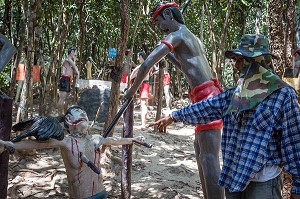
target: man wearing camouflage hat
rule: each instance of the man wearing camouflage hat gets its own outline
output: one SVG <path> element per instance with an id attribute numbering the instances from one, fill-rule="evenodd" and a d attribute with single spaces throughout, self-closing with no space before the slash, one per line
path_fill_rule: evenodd
<path id="1" fill-rule="evenodd" d="M 271 59 L 275 57 L 269 50 L 269 46 L 267 38 L 263 35 L 247 34 L 242 37 L 240 44 L 237 49 L 225 51 L 225 57 L 237 60 L 235 66 L 240 71 L 241 75 L 237 87 L 229 89 L 208 99 L 186 107 L 180 110 L 172 112 L 170 116 L 166 117 L 155 122 L 151 125 L 157 125 L 160 130 L 173 122 L 182 122 L 186 124 L 201 124 L 216 120 L 222 119 L 224 125 L 221 144 L 222 148 L 223 166 L 219 181 L 219 185 L 225 188 L 226 199 L 241 199 L 282 198 L 281 193 L 282 182 L 281 177 L 282 168 L 291 174 L 293 183 L 291 198 L 296 199 L 300 198 L 300 111 L 295 90 L 279 78 L 273 71 Z"/>

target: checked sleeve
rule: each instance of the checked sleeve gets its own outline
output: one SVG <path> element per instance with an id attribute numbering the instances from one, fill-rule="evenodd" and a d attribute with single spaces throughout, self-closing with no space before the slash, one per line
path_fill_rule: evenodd
<path id="1" fill-rule="evenodd" d="M 204 124 L 217 120 L 222 119 L 222 114 L 228 105 L 230 101 L 230 96 L 231 96 L 229 91 L 225 91 L 210 98 L 201 101 L 191 105 L 189 105 L 179 110 L 172 112 L 172 117 L 175 123 L 176 122 L 182 122 L 185 124 L 195 125 L 198 124 Z"/>
<path id="2" fill-rule="evenodd" d="M 284 166 L 285 170 L 291 174 L 293 182 L 292 193 L 300 194 L 300 107 L 298 103 L 296 94 L 294 90 L 290 88 L 290 91 L 285 98 L 285 101 L 282 108 L 283 109 L 282 128 L 282 140 L 281 144 L 282 148 L 282 156 L 285 163 Z"/>

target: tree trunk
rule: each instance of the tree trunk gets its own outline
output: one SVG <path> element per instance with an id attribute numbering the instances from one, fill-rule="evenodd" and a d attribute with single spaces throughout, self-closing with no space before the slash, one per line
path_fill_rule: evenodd
<path id="1" fill-rule="evenodd" d="M 284 2 L 280 0 L 274 0 L 269 2 L 269 21 L 270 43 L 270 47 L 271 51 L 279 58 L 277 59 L 273 59 L 274 67 L 275 70 L 281 78 L 282 74 L 283 76 L 284 68 L 290 64 L 291 64 L 291 50 L 293 39 L 293 12 L 294 4 L 293 0 Z M 284 175 L 283 186 L 282 193 L 283 199 L 289 199 L 291 194 L 291 182 L 290 175 L 283 171 Z M 286 10 L 282 9 L 286 6 Z M 288 5 L 284 5 L 285 2 Z"/>
<path id="2" fill-rule="evenodd" d="M 128 38 L 130 24 L 130 20 L 129 13 L 130 15 L 129 4 L 129 0 L 120 0 L 120 17 L 121 19 L 120 34 L 117 41 L 118 47 L 117 46 L 118 51 L 116 59 L 116 64 L 113 68 L 111 76 L 112 85 L 112 89 L 111 89 L 109 106 L 107 118 L 105 124 L 104 129 L 106 129 L 113 119 L 117 112 L 119 106 L 120 88 L 122 65 L 124 60 L 124 56 Z M 123 160 L 124 164 L 126 163 L 126 165 L 130 164 L 130 166 L 126 168 L 126 171 L 122 175 L 122 179 L 125 178 L 127 182 L 131 182 L 131 178 L 130 176 L 131 172 L 132 150 L 123 149 L 123 154 L 126 154 Z M 131 185 L 127 183 L 122 181 L 122 189 L 121 198 L 129 199 L 131 195 Z M 110 135 L 111 137 L 113 134 L 113 129 Z M 133 135 L 127 135 L 132 136 Z"/>
<path id="3" fill-rule="evenodd" d="M 217 59 L 216 45 L 216 41 L 213 26 L 214 17 L 213 13 L 213 9 L 212 8 L 209 12 L 208 3 L 207 1 L 204 1 L 204 6 L 205 12 L 207 16 L 208 24 L 208 28 L 210 37 L 211 45 L 212 56 L 211 61 L 211 66 L 213 74 L 213 76 L 217 77 L 217 71 L 216 67 Z M 213 0 L 211 4 L 212 7 L 214 3 L 214 1 Z"/>
<path id="4" fill-rule="evenodd" d="M 36 23 L 34 29 L 35 29 L 34 44 L 36 50 L 34 54 L 34 65 L 36 65 L 40 67 L 40 69 L 42 69 L 44 66 L 43 51 L 43 47 L 41 42 L 42 40 L 42 10 L 40 4 L 38 8 L 37 6 L 36 15 Z M 43 101 L 44 95 L 42 87 L 44 85 L 42 79 L 41 70 L 40 71 L 40 80 L 36 83 L 38 84 L 37 89 L 38 87 L 39 101 L 39 107 L 38 109 L 39 115 L 43 115 L 45 111 L 45 110 L 42 103 Z"/>
<path id="5" fill-rule="evenodd" d="M 295 24 L 296 40 L 296 44 L 295 49 L 300 48 L 300 8 L 299 6 L 295 8 Z"/>
<path id="6" fill-rule="evenodd" d="M 117 45 L 118 43 L 118 51 L 116 59 L 116 63 L 114 67 L 113 68 L 111 76 L 112 86 L 110 96 L 109 109 L 106 121 L 104 127 L 105 130 L 109 125 L 113 119 L 117 112 L 119 105 L 120 90 L 121 74 L 121 70 L 123 62 L 124 56 L 125 51 L 128 39 L 129 28 L 130 24 L 129 9 L 129 4 L 128 0 L 121 0 L 120 7 L 121 25 L 120 36 L 119 34 Z M 113 129 L 110 135 L 111 137 L 113 133 Z"/>
<path id="7" fill-rule="evenodd" d="M 284 66 L 287 67 L 291 67 L 292 65 L 292 54 L 295 44 L 295 37 L 294 18 L 294 9 L 295 5 L 294 4 L 294 0 L 289 0 L 291 1 L 286 1 L 285 12 L 284 10 L 285 28 L 284 32 L 285 36 L 285 46 L 284 51 L 286 56 L 285 57 Z"/>
<path id="8" fill-rule="evenodd" d="M 26 119 L 28 116 L 28 104 L 27 99 L 29 91 L 27 91 L 31 88 L 29 88 L 31 79 L 31 56 L 32 50 L 31 41 L 33 33 L 32 26 L 33 25 L 31 20 L 33 16 L 31 15 L 34 13 L 31 13 L 30 6 L 28 0 L 24 0 L 24 8 L 25 18 L 26 20 L 27 18 L 25 31 L 27 35 L 27 41 L 25 53 L 26 59 L 27 61 L 25 65 L 26 65 L 26 73 L 24 82 L 23 87 L 21 93 L 20 103 L 20 107 L 18 109 L 17 122 Z"/>
<path id="9" fill-rule="evenodd" d="M 10 97 L 0 95 L 0 139 L 6 141 L 10 140 L 10 135 L 12 123 L 12 107 L 13 101 Z M 8 169 L 9 155 L 7 151 L 3 152 L 5 153 L 0 154 L 0 199 L 6 199 L 7 197 L 8 176 Z"/>
<path id="10" fill-rule="evenodd" d="M 79 17 L 80 33 L 80 44 L 79 49 L 80 47 L 79 59 L 77 63 L 79 73 L 81 71 L 83 60 L 84 47 L 86 34 L 85 14 L 84 10 L 85 6 L 85 0 L 82 0 L 80 4 Z M 77 87 L 76 86 L 77 82 L 76 82 L 80 77 L 79 75 L 78 79 L 76 78 L 72 78 L 74 79 L 73 84 L 73 100 L 74 104 L 76 104 L 78 100 L 78 93 L 79 91 Z"/>
<path id="11" fill-rule="evenodd" d="M 216 77 L 220 80 L 221 84 L 223 84 L 222 77 L 222 71 L 221 64 L 224 57 L 225 39 L 227 35 L 228 30 L 227 32 L 229 21 L 229 17 L 230 15 L 233 2 L 233 0 L 229 0 L 227 4 L 227 10 L 224 24 L 222 32 L 221 37 L 219 44 L 217 56 L 217 60 L 216 65 L 214 68 L 216 68 Z"/>
<path id="12" fill-rule="evenodd" d="M 9 96 L 14 97 L 12 98 L 16 97 L 13 95 L 16 84 L 16 70 L 20 62 L 24 45 L 25 37 L 25 17 L 21 17 L 23 18 L 17 19 L 19 20 L 17 23 L 17 28 L 15 28 L 19 31 L 17 33 L 18 43 L 13 44 L 16 46 L 17 46 L 17 53 L 16 58 L 14 61 L 14 65 L 11 70 L 11 75 L 12 79 L 10 87 Z M 21 3 L 20 5 L 19 3 L 17 9 L 20 14 L 20 16 L 23 11 Z"/>
<path id="13" fill-rule="evenodd" d="M 275 71 L 281 74 L 283 73 L 284 59 L 285 56 L 283 51 L 284 47 L 284 42 L 283 25 L 283 17 L 282 19 L 283 8 L 282 1 L 280 0 L 274 0 L 269 2 L 269 8 L 268 12 L 269 18 L 269 27 L 270 39 L 269 37 L 270 45 L 270 50 L 279 58 L 277 59 L 273 59 L 273 62 Z"/>
<path id="14" fill-rule="evenodd" d="M 139 0 L 138 6 L 139 4 L 139 6 L 137 14 L 135 18 L 135 22 L 133 34 L 131 36 L 131 51 L 128 56 L 129 62 L 129 68 L 130 66 L 129 71 L 128 78 L 127 87 L 130 87 L 130 82 L 129 80 L 132 67 L 131 66 L 133 51 L 133 49 L 135 45 L 135 39 L 136 35 L 140 20 L 142 12 L 142 2 L 143 1 Z"/>

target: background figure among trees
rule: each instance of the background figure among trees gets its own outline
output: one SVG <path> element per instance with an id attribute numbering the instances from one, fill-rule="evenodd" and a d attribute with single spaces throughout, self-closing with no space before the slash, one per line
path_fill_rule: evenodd
<path id="1" fill-rule="evenodd" d="M 68 48 L 68 55 L 64 62 L 63 63 L 61 72 L 61 76 L 59 82 L 59 93 L 58 110 L 58 114 L 62 114 L 66 112 L 68 108 L 69 99 L 72 86 L 72 83 L 77 82 L 77 81 L 79 77 L 79 72 L 77 67 L 75 63 L 76 59 L 77 53 L 76 47 L 72 46 Z"/>
<path id="2" fill-rule="evenodd" d="M 89 56 L 86 63 L 85 68 L 86 66 L 86 73 L 87 77 L 86 75 L 87 80 L 89 80 L 93 79 L 92 75 L 93 67 L 94 62 L 91 56 Z"/>
<path id="3" fill-rule="evenodd" d="M 166 60 L 164 63 L 165 64 L 163 77 L 163 86 L 164 94 L 166 105 L 167 110 L 170 110 L 171 108 L 171 101 L 170 90 L 170 86 L 171 78 L 169 72 L 168 73 L 169 68 L 169 64 Z"/>
<path id="4" fill-rule="evenodd" d="M 151 71 L 152 73 L 152 67 L 151 69 L 143 79 L 143 81 L 139 89 L 139 95 L 141 111 L 141 127 L 144 128 L 146 127 L 146 122 L 148 111 L 148 106 L 149 98 L 151 94 L 149 81 L 150 75 Z M 135 82 L 135 80 L 140 69 L 141 64 L 145 61 L 147 57 L 145 53 L 146 52 L 139 52 L 137 53 L 140 65 L 135 68 L 132 72 L 129 80 Z"/>
<path id="5" fill-rule="evenodd" d="M 132 50 L 128 49 L 125 51 L 124 64 L 122 70 L 122 74 L 121 83 L 127 83 L 129 86 L 130 74 L 132 70 L 132 68 L 135 68 L 136 66 L 136 65 L 132 60 L 131 55 L 131 51 Z"/>

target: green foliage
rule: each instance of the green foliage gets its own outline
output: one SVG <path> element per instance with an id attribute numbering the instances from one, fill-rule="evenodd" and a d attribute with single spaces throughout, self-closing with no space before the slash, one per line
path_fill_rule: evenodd
<path id="1" fill-rule="evenodd" d="M 54 42 L 53 46 L 57 46 L 62 43 L 63 49 L 67 49 L 71 45 L 79 46 L 83 44 L 81 51 L 83 65 L 88 56 L 92 56 L 96 63 L 103 64 L 107 59 L 106 50 L 110 47 L 116 47 L 118 38 L 120 31 L 120 1 L 110 0 L 99 1 L 85 0 L 85 4 L 81 7 L 81 1 L 65 0 L 63 2 L 54 0 L 44 0 L 42 3 L 42 37 L 40 42 L 43 44 L 43 54 L 47 56 L 51 55 L 51 42 Z M 242 0 L 233 2 L 232 8 L 229 19 L 230 23 L 227 29 L 227 35 L 225 41 L 225 45 L 223 50 L 230 49 L 233 45 L 237 45 L 241 37 L 244 33 L 254 33 L 255 29 L 255 20 L 258 9 L 261 9 L 261 16 L 260 33 L 268 35 L 267 10 L 268 0 Z M 200 1 L 192 0 L 184 14 L 186 25 L 193 33 L 199 36 L 201 32 L 200 27 L 201 20 L 203 20 L 203 30 L 204 38 L 203 43 L 207 53 L 207 57 L 210 63 L 213 51 L 207 15 L 202 16 L 202 10 L 203 2 L 207 1 L 208 10 L 213 13 L 214 19 L 212 24 L 216 43 L 218 44 L 223 32 L 224 20 L 226 16 L 227 9 L 227 0 L 198 0 Z M 127 48 L 132 48 L 134 53 L 141 51 L 150 53 L 156 45 L 158 43 L 149 30 L 153 28 L 159 39 L 163 36 L 153 25 L 149 19 L 149 12 L 160 0 L 136 0 L 130 2 L 130 23 L 129 38 Z M 19 41 L 20 22 L 22 18 L 22 13 L 19 9 L 23 7 L 18 0 L 12 0 L 12 34 L 15 41 Z M 62 16 L 62 7 L 65 7 L 65 22 L 68 27 L 66 40 L 60 41 L 59 39 L 53 40 L 55 31 L 58 27 L 62 31 L 63 26 L 59 22 Z M 227 85 L 231 85 L 234 83 L 232 79 L 232 68 L 223 63 L 222 67 L 223 71 L 223 82 Z M 1 17 L 3 18 L 5 7 L 5 0 L 0 0 Z M 134 24 L 140 16 L 140 19 L 135 37 L 134 33 Z M 84 41 L 81 41 L 82 32 L 81 27 L 82 22 L 84 26 L 85 36 Z M 185 0 L 175 0 L 181 7 Z M 142 15 L 138 16 L 138 10 L 142 5 Z M 137 62 L 136 58 L 136 54 L 133 54 L 133 61 Z M 3 85 L 3 77 L 0 77 L 1 85 Z M 80 13 L 83 14 L 82 21 L 80 21 Z M 0 21 L 0 26 L 4 25 L 4 21 Z M 130 45 L 134 43 L 134 47 Z"/>
<path id="2" fill-rule="evenodd" d="M 10 83 L 5 76 L 6 75 L 4 75 L 0 73 L 0 83 L 1 87 L 0 85 L 0 90 L 7 91 L 9 89 Z M 9 77 L 10 75 L 10 71 L 9 67 L 4 67 L 3 71 L 1 71 Z"/>

